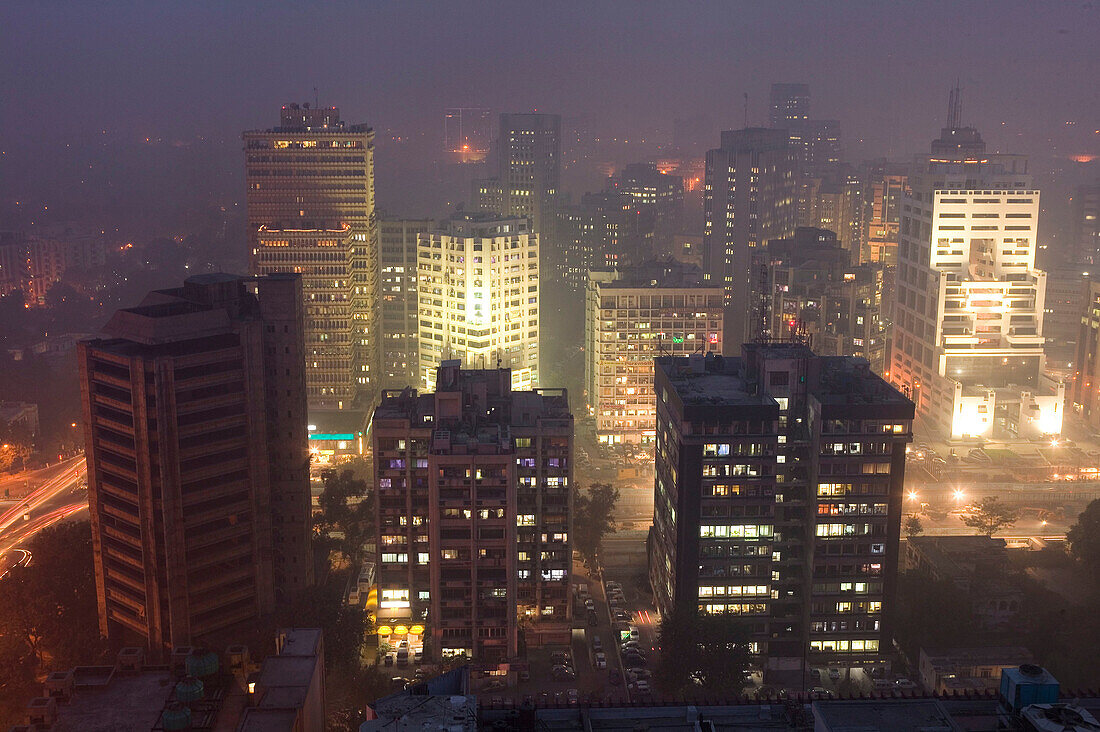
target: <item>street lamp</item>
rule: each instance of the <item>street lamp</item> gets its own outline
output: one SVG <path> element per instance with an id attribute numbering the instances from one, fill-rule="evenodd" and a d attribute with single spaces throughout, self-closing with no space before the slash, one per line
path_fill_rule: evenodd
<path id="1" fill-rule="evenodd" d="M 907 495 L 908 499 L 912 501 L 916 501 L 918 497 L 918 493 L 914 490 L 910 490 Z"/>
<path id="2" fill-rule="evenodd" d="M 956 502 L 960 502 L 964 497 L 964 493 L 962 489 L 956 488 L 953 492 L 953 496 Z"/>

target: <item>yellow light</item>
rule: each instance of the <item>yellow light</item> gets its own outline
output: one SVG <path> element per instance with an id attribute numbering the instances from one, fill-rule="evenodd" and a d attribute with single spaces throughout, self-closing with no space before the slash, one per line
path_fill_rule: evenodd
<path id="1" fill-rule="evenodd" d="M 424 633 L 424 627 L 421 625 L 415 625 L 411 627 L 409 632 L 414 635 L 420 635 Z"/>
<path id="2" fill-rule="evenodd" d="M 956 489 L 953 491 L 953 495 L 956 501 L 958 501 L 962 499 L 964 495 L 963 491 L 960 489 Z"/>
<path id="3" fill-rule="evenodd" d="M 379 626 L 377 630 L 378 635 L 383 636 L 391 634 L 391 628 L 388 626 Z"/>
<path id="4" fill-rule="evenodd" d="M 249 681 L 248 684 L 248 692 L 249 694 L 253 694 L 255 693 L 256 683 L 255 681 Z"/>
<path id="5" fill-rule="evenodd" d="M 915 491 L 909 491 L 908 496 L 909 500 L 916 500 L 918 496 L 917 492 Z"/>
<path id="6" fill-rule="evenodd" d="M 408 632 L 408 627 L 401 625 L 394 627 L 394 634 L 399 635 L 406 635 Z"/>

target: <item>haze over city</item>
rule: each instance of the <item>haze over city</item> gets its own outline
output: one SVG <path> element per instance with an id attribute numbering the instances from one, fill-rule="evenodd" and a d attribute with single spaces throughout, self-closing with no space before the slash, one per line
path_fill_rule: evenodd
<path id="1" fill-rule="evenodd" d="M 514 729 L 1084 730 L 1100 728 L 1100 117 L 1100 7 L 1093 3 L 663 2 L 177 2 L 35 3 L 18 1 L 0 13 L 0 352 L 0 728 L 16 731 Z"/>

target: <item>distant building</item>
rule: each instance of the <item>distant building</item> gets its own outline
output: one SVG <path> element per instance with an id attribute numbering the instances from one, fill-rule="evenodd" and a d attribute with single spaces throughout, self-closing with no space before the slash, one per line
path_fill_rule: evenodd
<path id="1" fill-rule="evenodd" d="M 597 437 L 602 444 L 653 443 L 656 427 L 656 397 L 653 390 L 654 358 L 661 355 L 683 355 L 712 352 L 722 353 L 722 288 L 705 286 L 700 268 L 672 261 L 664 262 L 654 261 L 624 270 L 596 270 L 589 272 L 585 316 L 585 383 L 589 412 L 595 416 Z"/>
<path id="2" fill-rule="evenodd" d="M 27 236 L 20 232 L 0 232 L 0 296 L 5 296 L 16 290 L 23 290 L 27 305 L 45 305 L 47 293 L 52 286 L 61 280 L 65 272 L 72 269 L 89 270 L 106 264 L 107 247 L 105 238 L 100 232 L 84 233 L 67 230 L 43 235 Z"/>
<path id="3" fill-rule="evenodd" d="M 259 666 L 252 662 L 247 645 L 229 645 L 223 654 L 189 646 L 174 647 L 168 665 L 147 657 L 143 647 L 123 647 L 118 653 L 115 665 L 85 665 L 50 673 L 44 683 L 44 695 L 30 700 L 26 708 L 26 726 L 12 727 L 14 731 L 86 732 L 90 730 L 179 730 L 212 729 L 245 732 L 322 732 L 325 728 L 325 687 L 323 639 L 321 629 L 312 628 L 279 629 L 276 639 L 276 654 L 268 655 Z"/>
<path id="4" fill-rule="evenodd" d="M 505 218 L 483 213 L 457 212 L 430 233 L 418 235 L 419 358 L 418 385 L 432 391 L 436 371 L 443 361 L 457 359 L 470 368 L 504 367 L 511 370 L 513 388 L 523 391 L 539 384 L 539 236 L 530 230 L 525 218 Z"/>
<path id="5" fill-rule="evenodd" d="M 897 566 L 906 443 L 910 441 L 913 404 L 871 371 L 863 359 L 816 356 L 804 345 L 784 343 L 745 343 L 741 359 L 717 356 L 659 357 L 656 364 L 657 430 L 654 523 L 649 539 L 650 577 L 657 607 L 663 614 L 685 604 L 705 613 L 732 613 L 751 626 L 751 647 L 768 673 L 799 673 L 806 684 L 809 665 L 855 666 L 880 662 L 889 649 L 891 609 Z"/>
<path id="6" fill-rule="evenodd" d="M 296 274 L 251 278 L 219 274 L 190 277 L 181 288 L 150 292 L 138 307 L 116 311 L 98 339 L 82 342 L 78 350 L 101 633 L 113 639 L 135 634 L 157 655 L 269 613 L 313 583 L 302 322 L 301 280 Z"/>
<path id="7" fill-rule="evenodd" d="M 886 328 L 881 309 L 883 292 L 882 269 L 871 265 L 852 265 L 850 251 L 840 247 L 833 231 L 799 227 L 792 238 L 769 241 L 767 248 L 756 248 L 753 253 L 753 271 L 759 273 L 753 289 L 755 300 L 763 294 L 766 303 L 767 332 L 772 338 L 789 339 L 800 335 L 809 338 L 811 345 L 819 355 L 847 355 L 866 358 L 874 372 L 881 375 L 884 371 L 886 347 Z M 753 313 L 759 312 L 759 303 Z"/>
<path id="8" fill-rule="evenodd" d="M 585 193 L 578 205 L 559 200 L 553 211 L 552 251 L 543 253 L 542 262 L 551 268 L 549 280 L 555 284 L 564 284 L 572 293 L 581 294 L 586 289 L 589 270 L 618 267 L 625 268 L 637 265 L 653 256 L 655 241 L 654 211 L 650 208 L 639 209 L 634 203 L 631 194 L 612 190 L 599 193 Z"/>
<path id="9" fill-rule="evenodd" d="M 501 113 L 497 145 L 498 173 L 494 179 L 473 182 L 473 208 L 505 217 L 527 217 L 531 222 L 532 230 L 540 234 L 545 232 L 551 204 L 560 190 L 561 162 L 561 115 L 538 113 Z"/>
<path id="10" fill-rule="evenodd" d="M 636 210 L 649 213 L 653 220 L 654 233 L 658 246 L 679 232 L 682 225 L 684 204 L 684 182 L 681 176 L 661 172 L 656 163 L 637 163 L 627 165 L 616 175 L 610 179 L 609 189 L 628 195 Z"/>
<path id="11" fill-rule="evenodd" d="M 970 693 L 977 691 L 997 691 L 1003 670 L 1035 662 L 1032 653 L 1024 647 L 978 647 L 980 648 L 920 649 L 918 666 L 921 685 L 929 692 L 937 694 Z"/>
<path id="12" fill-rule="evenodd" d="M 313 108 L 292 104 L 282 107 L 279 128 L 244 132 L 250 259 L 252 274 L 299 273 L 302 279 L 306 348 L 304 360 L 310 411 L 352 409 L 357 401 L 370 402 L 370 393 L 379 387 L 380 355 L 379 350 L 378 235 L 374 201 L 374 132 L 368 125 L 345 125 L 336 107 Z"/>
<path id="13" fill-rule="evenodd" d="M 1093 428 L 1100 430 L 1100 280 L 1091 280 L 1084 285 L 1087 289 L 1086 309 L 1081 320 L 1075 362 L 1075 376 L 1070 400 L 1074 410 Z"/>
<path id="14" fill-rule="evenodd" d="M 1072 239 L 1075 251 L 1074 255 L 1078 262 L 1093 265 L 1100 265 L 1100 180 L 1092 184 L 1078 186 L 1075 190 L 1072 202 Z"/>
<path id="15" fill-rule="evenodd" d="M 788 129 L 791 124 L 805 121 L 809 119 L 810 105 L 810 90 L 808 84 L 800 83 L 772 83 L 770 91 L 769 127 L 776 129 Z"/>
<path id="16" fill-rule="evenodd" d="M 462 163 L 474 163 L 484 161 L 490 151 L 492 131 L 492 112 L 487 108 L 473 107 L 449 108 L 444 110 L 444 132 L 443 149 L 450 160 Z"/>
<path id="17" fill-rule="evenodd" d="M 1043 334 L 1046 340 L 1044 365 L 1049 372 L 1055 369 L 1072 377 L 1082 319 L 1086 314 L 1087 297 L 1089 288 L 1089 274 L 1086 267 L 1079 265 L 1064 265 L 1048 270 L 1043 322 Z M 1072 382 L 1072 378 L 1067 378 L 1067 382 Z"/>
<path id="18" fill-rule="evenodd" d="M 983 630 L 996 630 L 1008 627 L 1023 609 L 1023 593 L 1008 579 L 1011 572 L 1004 539 L 970 535 L 972 536 L 917 536 L 906 539 L 905 571 L 919 571 L 935 579 L 949 581 L 970 599 L 972 611 Z"/>
<path id="19" fill-rule="evenodd" d="M 419 311 L 417 257 L 417 246 L 419 237 L 428 233 L 435 225 L 431 219 L 408 220 L 383 218 L 379 226 L 380 238 L 380 261 L 381 337 L 379 343 L 382 358 L 381 377 L 384 388 L 392 389 L 418 385 L 419 364 Z"/>
<path id="20" fill-rule="evenodd" d="M 918 157 L 908 181 L 910 190 L 903 198 L 889 379 L 916 403 L 919 416 L 933 432 L 946 439 L 1031 438 L 1061 434 L 1065 384 L 1052 382 L 1044 375 L 1044 307 L 1047 285 L 1046 273 L 1035 268 L 1039 197 L 1022 156 L 989 154 L 979 132 L 958 122 L 958 91 L 953 91 L 951 117 L 927 156 Z"/>
<path id="21" fill-rule="evenodd" d="M 901 207 L 901 200 L 906 191 L 908 178 L 904 166 L 888 164 L 885 160 L 864 167 L 862 173 L 867 188 L 866 203 L 868 210 L 865 239 L 869 261 L 873 263 L 880 263 L 892 267 L 897 264 L 897 253 Z"/>
<path id="22" fill-rule="evenodd" d="M 17 401 L 0 401 L 0 423 L 9 428 L 14 428 L 24 431 L 32 439 L 38 435 L 39 429 L 39 413 L 37 404 Z"/>
<path id="23" fill-rule="evenodd" d="M 722 133 L 721 147 L 707 152 L 704 200 L 705 229 L 704 238 L 704 271 L 707 283 L 723 287 L 726 301 L 724 332 L 728 349 L 757 335 L 751 331 L 754 324 L 750 314 L 750 266 L 752 249 L 764 246 L 768 240 L 792 236 L 797 222 L 795 204 L 795 164 L 785 131 L 754 128 Z"/>
<path id="24" fill-rule="evenodd" d="M 380 645 L 393 649 L 404 640 L 415 650 L 431 635 L 428 651 L 435 660 L 464 655 L 484 664 L 498 663 L 517 656 L 521 622 L 527 647 L 570 642 L 571 511 L 573 423 L 565 390 L 518 391 L 509 369 L 464 371 L 456 360 L 440 365 L 434 393 L 386 392 L 372 419 L 376 477 L 378 630 Z"/>

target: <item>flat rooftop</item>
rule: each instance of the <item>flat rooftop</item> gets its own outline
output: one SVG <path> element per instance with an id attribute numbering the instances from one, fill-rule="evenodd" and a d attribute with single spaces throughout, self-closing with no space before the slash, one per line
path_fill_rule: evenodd
<path id="1" fill-rule="evenodd" d="M 159 723 L 160 715 L 174 688 L 169 671 L 165 670 L 149 670 L 133 675 L 114 675 L 108 683 L 91 688 L 77 689 L 70 704 L 58 703 L 58 718 L 52 728 L 52 732 L 116 732 L 120 730 L 150 730 Z"/>

